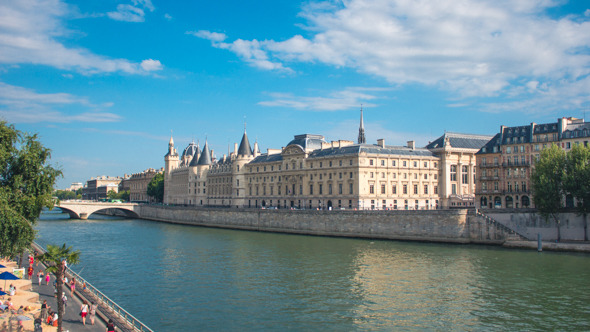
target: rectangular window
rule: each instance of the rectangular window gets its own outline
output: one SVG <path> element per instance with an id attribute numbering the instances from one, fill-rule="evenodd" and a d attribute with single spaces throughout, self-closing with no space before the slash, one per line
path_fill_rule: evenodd
<path id="1" fill-rule="evenodd" d="M 381 194 L 385 194 L 386 192 L 386 188 L 385 184 L 382 184 L 381 187 Z"/>
<path id="2" fill-rule="evenodd" d="M 323 185 L 321 184 L 319 184 L 319 194 L 322 195 L 323 193 Z"/>
<path id="3" fill-rule="evenodd" d="M 372 172 L 370 172 L 370 178 L 373 178 L 374 177 L 374 173 Z"/>
<path id="4" fill-rule="evenodd" d="M 353 176 L 353 172 L 350 172 L 350 176 L 349 176 L 352 180 Z"/>
<path id="5" fill-rule="evenodd" d="M 403 161 L 403 167 L 406 167 L 407 164 L 406 161 Z"/>
<path id="6" fill-rule="evenodd" d="M 328 187 L 329 195 L 332 195 L 332 184 L 328 184 Z"/>
<path id="7" fill-rule="evenodd" d="M 434 194 L 438 194 L 438 186 L 434 186 Z"/>
<path id="8" fill-rule="evenodd" d="M 374 186 L 372 183 L 369 188 L 370 190 L 369 189 L 370 194 L 374 194 Z"/>
<path id="9" fill-rule="evenodd" d="M 381 160 L 381 166 L 385 166 L 385 160 Z"/>
<path id="10" fill-rule="evenodd" d="M 339 193 L 339 194 L 343 194 L 343 186 L 340 182 L 340 184 L 338 184 L 339 190 L 338 189 Z"/>
<path id="11" fill-rule="evenodd" d="M 457 184 L 452 184 L 452 194 L 457 194 L 456 185 Z"/>
<path id="12" fill-rule="evenodd" d="M 414 161 L 413 163 L 413 167 L 418 167 L 418 165 L 417 161 Z"/>
<path id="13" fill-rule="evenodd" d="M 424 167 L 427 168 L 428 166 L 428 162 L 425 161 L 424 163 Z"/>
<path id="14" fill-rule="evenodd" d="M 428 194 L 428 185 L 424 185 L 424 194 Z"/>
<path id="15" fill-rule="evenodd" d="M 403 193 L 404 195 L 408 193 L 407 190 L 407 186 L 405 183 L 403 186 Z"/>
<path id="16" fill-rule="evenodd" d="M 313 195 L 313 184 L 310 184 L 309 189 L 309 194 L 312 195 Z"/>
<path id="17" fill-rule="evenodd" d="M 463 184 L 467 184 L 468 182 L 468 166 L 462 166 L 462 182 Z"/>
<path id="18" fill-rule="evenodd" d="M 418 185 L 415 184 L 414 187 L 414 194 L 417 195 L 418 193 Z"/>
<path id="19" fill-rule="evenodd" d="M 451 165 L 450 168 L 450 181 L 457 181 L 457 165 Z"/>
<path id="20" fill-rule="evenodd" d="M 396 167 L 394 166 L 396 166 L 396 161 L 394 160 L 392 160 L 392 166 Z"/>
<path id="21" fill-rule="evenodd" d="M 350 183 L 349 186 L 349 194 L 353 194 L 353 183 Z"/>
<path id="22" fill-rule="evenodd" d="M 396 184 L 393 184 L 392 187 L 392 194 L 397 194 L 397 189 Z"/>
<path id="23" fill-rule="evenodd" d="M 370 165 L 374 165 L 374 160 L 370 159 Z"/>

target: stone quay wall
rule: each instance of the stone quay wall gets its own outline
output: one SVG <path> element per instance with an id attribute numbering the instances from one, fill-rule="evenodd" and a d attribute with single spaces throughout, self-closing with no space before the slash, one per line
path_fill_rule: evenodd
<path id="1" fill-rule="evenodd" d="M 496 224 L 463 209 L 459 210 L 382 211 L 364 211 L 342 210 L 325 211 L 311 210 L 281 210 L 214 208 L 142 205 L 139 216 L 143 219 L 190 225 L 259 231 L 328 236 L 383 239 L 456 243 L 468 243 L 501 244 L 508 240 L 520 239 Z"/>
<path id="2" fill-rule="evenodd" d="M 557 240 L 557 224 L 552 218 L 546 219 L 539 214 L 535 210 L 511 209 L 487 209 L 480 211 L 483 213 L 508 227 L 517 231 L 532 240 L 537 240 L 537 234 L 541 234 L 542 241 L 553 241 Z M 588 228 L 588 216 L 579 215 L 573 212 L 558 214 L 560 238 L 561 241 L 587 241 L 590 237 L 590 231 Z"/>

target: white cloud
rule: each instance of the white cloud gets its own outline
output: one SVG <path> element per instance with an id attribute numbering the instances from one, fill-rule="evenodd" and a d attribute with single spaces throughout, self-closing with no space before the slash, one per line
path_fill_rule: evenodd
<path id="1" fill-rule="evenodd" d="M 148 10 L 152 12 L 156 9 L 151 2 L 151 0 L 132 0 L 133 5 L 125 4 L 121 4 L 117 5 L 117 11 L 107 13 L 108 17 L 114 20 L 129 22 L 145 22 L 145 14 L 144 9 Z"/>
<path id="2" fill-rule="evenodd" d="M 164 18 L 169 21 L 173 20 L 173 18 L 170 14 L 166 13 L 165 15 L 164 13 Z"/>
<path id="3" fill-rule="evenodd" d="M 146 74 L 138 63 L 134 63 L 126 59 L 113 59 L 100 55 L 95 54 L 87 49 L 65 46 L 60 40 L 67 36 L 71 33 L 65 29 L 62 20 L 71 13 L 70 8 L 59 0 L 21 0 L 17 1 L 7 1 L 0 3 L 0 63 L 7 64 L 28 64 L 45 65 L 66 70 L 74 70 L 84 74 L 90 74 L 120 72 L 132 74 Z"/>
<path id="4" fill-rule="evenodd" d="M 101 109 L 112 106 L 112 103 L 105 103 L 102 105 L 95 105 L 89 102 L 87 98 L 83 97 L 79 97 L 66 93 L 52 93 L 48 94 L 38 93 L 30 89 L 11 85 L 0 82 L 0 118 L 12 123 L 36 123 L 40 122 L 57 123 L 82 122 L 113 122 L 118 121 L 122 118 L 116 114 L 102 111 Z M 57 110 L 54 108 L 66 108 L 71 105 L 77 105 L 75 108 L 82 111 L 78 113 Z"/>
<path id="5" fill-rule="evenodd" d="M 313 2 L 305 6 L 300 16 L 307 20 L 306 34 L 293 36 L 282 41 L 268 40 L 237 40 L 230 42 L 209 39 L 214 47 L 230 50 L 252 66 L 267 70 L 292 71 L 289 67 L 296 63 L 321 63 L 332 66 L 353 68 L 359 72 L 384 79 L 393 84 L 419 83 L 449 90 L 462 97 L 495 97 L 520 93 L 527 81 L 546 81 L 563 86 L 574 85 L 590 73 L 590 56 L 586 51 L 590 46 L 590 24 L 588 11 L 582 16 L 571 15 L 555 19 L 544 13 L 550 8 L 561 5 L 562 1 L 540 0 L 505 1 L 489 0 L 438 0 L 351 0 L 343 2 Z M 583 93 L 590 94 L 590 86 Z"/>
<path id="6" fill-rule="evenodd" d="M 155 71 L 162 70 L 162 66 L 159 60 L 147 59 L 148 60 L 143 60 L 141 63 L 141 68 L 146 71 Z"/>
<path id="7" fill-rule="evenodd" d="M 113 12 L 108 12 L 107 15 L 110 18 L 114 20 L 129 22 L 144 22 L 144 15 L 145 15 L 144 11 L 140 8 L 135 7 L 131 5 L 123 4 L 119 4 L 117 7 L 117 11 Z"/>
<path id="8" fill-rule="evenodd" d="M 194 35 L 195 36 L 200 38 L 209 40 L 213 42 L 220 42 L 224 41 L 227 37 L 226 35 L 222 33 L 212 32 L 204 30 L 200 30 L 198 31 L 187 31 L 186 34 Z"/>
<path id="9" fill-rule="evenodd" d="M 345 90 L 329 93 L 328 97 L 318 96 L 298 96 L 288 93 L 269 93 L 272 100 L 258 102 L 259 105 L 270 107 L 278 107 L 293 108 L 298 110 L 319 111 L 336 111 L 349 110 L 352 108 L 360 108 L 361 104 L 367 107 L 373 107 L 377 105 L 370 103 L 366 101 L 378 98 L 375 96 L 362 91 L 371 91 L 371 89 L 363 88 L 349 88 Z M 373 91 L 378 90 L 382 89 L 374 89 Z"/>

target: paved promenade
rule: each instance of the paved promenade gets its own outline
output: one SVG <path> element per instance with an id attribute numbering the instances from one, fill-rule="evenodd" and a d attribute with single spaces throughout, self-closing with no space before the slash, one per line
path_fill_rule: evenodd
<path id="1" fill-rule="evenodd" d="M 590 253 L 590 242 L 558 242 L 542 241 L 542 250 L 547 251 L 558 251 L 575 252 L 579 252 Z M 537 241 L 507 241 L 502 246 L 510 248 L 535 249 L 535 251 L 538 247 Z"/>
<path id="2" fill-rule="evenodd" d="M 68 299 L 67 304 L 62 322 L 64 331 L 68 331 L 72 332 L 76 331 L 103 332 L 106 330 L 106 324 L 97 316 L 95 320 L 95 325 L 90 325 L 90 320 L 87 316 L 86 322 L 86 326 L 82 325 L 82 320 L 79 314 L 82 303 L 78 297 L 72 296 L 69 287 L 63 287 L 67 298 Z M 39 301 L 42 303 L 45 299 L 52 310 L 57 310 L 57 301 L 54 295 L 53 281 L 56 279 L 52 276 L 49 286 L 43 282 L 40 286 L 36 277 L 33 277 L 33 291 L 39 293 Z M 47 325 L 44 324 L 44 332 Z M 35 269 L 35 274 L 36 276 L 37 269 Z"/>

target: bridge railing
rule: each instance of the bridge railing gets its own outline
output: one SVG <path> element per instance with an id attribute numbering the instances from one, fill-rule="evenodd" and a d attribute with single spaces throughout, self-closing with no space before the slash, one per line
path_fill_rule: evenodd
<path id="1" fill-rule="evenodd" d="M 68 267 L 66 273 L 75 278 L 77 282 L 84 286 L 85 283 L 85 290 L 91 293 L 100 303 L 108 308 L 109 313 L 115 313 L 119 318 L 123 319 L 125 323 L 135 331 L 139 331 L 154 332 L 149 327 L 124 309 L 82 277 L 76 272 L 72 268 Z M 41 253 L 45 253 L 45 247 L 34 241 L 33 244 Z"/>

